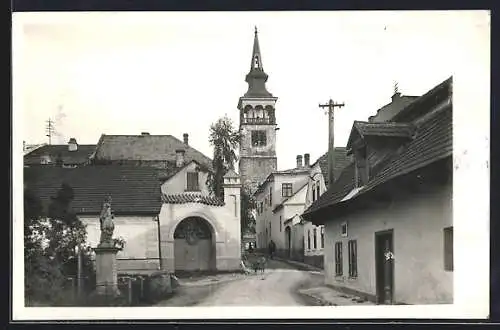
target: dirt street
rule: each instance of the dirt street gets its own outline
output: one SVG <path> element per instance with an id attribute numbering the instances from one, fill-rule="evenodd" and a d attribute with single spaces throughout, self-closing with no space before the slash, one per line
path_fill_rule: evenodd
<path id="1" fill-rule="evenodd" d="M 190 288 L 182 288 L 178 295 L 170 300 L 158 304 L 161 306 L 297 306 L 314 305 L 313 301 L 297 293 L 299 289 L 320 284 L 323 282 L 323 276 L 314 272 L 297 270 L 285 263 L 280 261 L 270 260 L 264 274 L 253 274 L 244 276 L 240 279 L 232 281 L 202 287 Z"/>

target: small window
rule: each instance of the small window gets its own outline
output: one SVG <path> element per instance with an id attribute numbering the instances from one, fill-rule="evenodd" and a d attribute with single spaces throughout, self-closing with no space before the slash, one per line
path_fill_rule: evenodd
<path id="1" fill-rule="evenodd" d="M 308 230 L 307 239 L 307 245 L 309 251 L 311 248 L 311 243 L 310 230 Z"/>
<path id="2" fill-rule="evenodd" d="M 325 240 L 325 228 L 323 227 L 321 227 L 321 248 L 324 248 Z"/>
<path id="3" fill-rule="evenodd" d="M 355 240 L 349 240 L 348 243 L 348 250 L 349 270 L 349 277 L 354 278 L 358 277 L 357 276 L 357 241 Z"/>
<path id="4" fill-rule="evenodd" d="M 338 276 L 342 276 L 343 274 L 343 269 L 342 264 L 343 266 L 342 255 L 342 242 L 336 242 L 335 245 L 335 275 Z"/>
<path id="5" fill-rule="evenodd" d="M 341 225 L 341 235 L 342 237 L 346 237 L 348 236 L 347 227 L 347 223 L 345 222 L 344 221 Z"/>
<path id="6" fill-rule="evenodd" d="M 282 217 L 281 215 L 279 219 L 280 225 L 280 232 L 282 232 Z"/>
<path id="7" fill-rule="evenodd" d="M 272 187 L 270 187 L 269 190 L 269 206 L 272 206 Z"/>
<path id="8" fill-rule="evenodd" d="M 319 199 L 320 195 L 320 185 L 319 181 L 316 185 L 316 199 Z"/>
<path id="9" fill-rule="evenodd" d="M 252 131 L 252 146 L 257 147 L 262 146 L 266 146 L 266 132 L 264 131 Z"/>
<path id="10" fill-rule="evenodd" d="M 313 184 L 312 189 L 312 197 L 313 203 L 316 199 L 316 191 L 315 184 Z"/>
<path id="11" fill-rule="evenodd" d="M 199 191 L 199 187 L 198 172 L 187 172 L 187 191 Z"/>
<path id="12" fill-rule="evenodd" d="M 292 196 L 292 183 L 283 183 L 282 186 L 282 197 L 288 197 Z"/>
<path id="13" fill-rule="evenodd" d="M 316 249 L 317 249 L 317 229 L 315 229 L 317 228 L 313 229 L 313 248 Z"/>
<path id="14" fill-rule="evenodd" d="M 448 227 L 443 229 L 444 237 L 444 267 L 445 271 L 453 271 L 453 227 Z"/>

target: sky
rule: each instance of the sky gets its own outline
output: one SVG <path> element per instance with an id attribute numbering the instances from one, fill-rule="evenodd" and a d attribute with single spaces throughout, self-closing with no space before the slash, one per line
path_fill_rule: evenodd
<path id="1" fill-rule="evenodd" d="M 402 95 L 421 95 L 452 75 L 468 58 L 470 49 L 489 49 L 489 35 L 484 33 L 489 24 L 484 12 L 461 11 L 383 12 L 351 12 L 218 12 L 92 13 L 14 13 L 13 18 L 13 71 L 15 111 L 22 111 L 21 137 L 29 144 L 49 142 L 45 132 L 46 120 L 54 120 L 57 133 L 52 144 L 65 144 L 72 136 L 81 144 L 96 144 L 101 134 L 170 134 L 182 139 L 182 133 L 188 133 L 191 145 L 211 158 L 213 152 L 208 140 L 210 124 L 227 114 L 238 127 L 238 100 L 247 90 L 245 75 L 249 72 L 255 25 L 258 29 L 264 70 L 269 76 L 267 88 L 278 100 L 276 105 L 278 169 L 293 168 L 298 154 L 310 153 L 312 163 L 328 150 L 328 116 L 317 106 L 330 100 L 346 103 L 344 107 L 335 110 L 335 146 L 345 146 L 354 120 L 365 120 L 390 101 L 396 80 Z"/>

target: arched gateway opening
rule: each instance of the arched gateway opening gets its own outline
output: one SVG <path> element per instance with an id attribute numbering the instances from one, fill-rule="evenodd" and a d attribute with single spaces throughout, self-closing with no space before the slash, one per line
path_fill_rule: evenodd
<path id="1" fill-rule="evenodd" d="M 174 246 L 175 272 L 209 271 L 216 270 L 215 235 L 212 226 L 204 219 L 200 217 L 188 217 L 180 222 L 177 226 L 174 233 Z"/>

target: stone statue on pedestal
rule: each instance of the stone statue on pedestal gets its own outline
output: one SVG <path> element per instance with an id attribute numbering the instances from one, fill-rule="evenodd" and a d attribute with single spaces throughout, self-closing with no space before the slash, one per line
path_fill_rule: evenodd
<path id="1" fill-rule="evenodd" d="M 104 201 L 100 216 L 100 227 L 101 233 L 99 246 L 105 246 L 114 247 L 114 241 L 112 237 L 113 236 L 114 228 L 113 215 L 111 209 L 111 198 L 109 195 Z"/>

